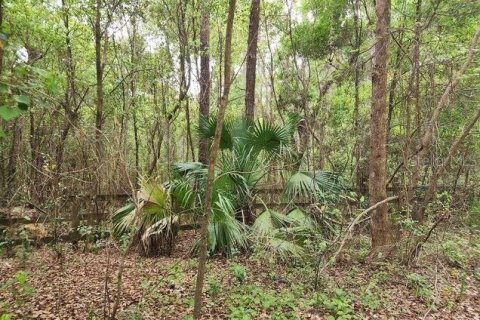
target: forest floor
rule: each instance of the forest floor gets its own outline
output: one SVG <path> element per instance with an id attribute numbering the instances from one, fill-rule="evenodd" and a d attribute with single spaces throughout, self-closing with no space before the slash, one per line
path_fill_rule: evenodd
<path id="1" fill-rule="evenodd" d="M 346 249 L 335 265 L 322 274 L 318 289 L 314 289 L 314 267 L 300 264 L 281 263 L 260 253 L 228 259 L 217 257 L 209 260 L 204 307 L 206 318 L 215 319 L 480 319 L 480 243 L 478 235 L 459 238 L 453 232 L 443 232 L 432 237 L 414 268 L 396 262 L 366 263 L 364 259 L 368 250 L 368 236 L 359 236 Z M 47 246 L 20 253 L 13 258 L 2 257 L 0 261 L 0 308 L 8 308 L 13 319 L 105 319 L 115 303 L 119 267 L 122 257 L 115 248 L 101 249 L 97 252 L 74 251 L 65 244 L 62 259 L 58 259 L 55 251 Z M 173 257 L 143 258 L 132 252 L 125 257 L 120 304 L 116 319 L 189 319 L 193 308 L 194 280 L 197 260 L 187 256 L 194 234 L 185 232 Z"/>

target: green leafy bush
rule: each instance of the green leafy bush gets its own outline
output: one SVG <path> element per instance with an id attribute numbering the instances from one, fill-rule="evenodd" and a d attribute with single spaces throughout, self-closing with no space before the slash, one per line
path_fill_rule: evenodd
<path id="1" fill-rule="evenodd" d="M 235 278 L 241 283 L 243 283 L 246 278 L 247 274 L 246 268 L 243 266 L 237 263 L 232 263 L 231 266 L 231 270 Z"/>
<path id="2" fill-rule="evenodd" d="M 408 287 L 413 290 L 416 296 L 423 299 L 430 301 L 433 295 L 432 289 L 431 291 L 428 280 L 425 276 L 415 273 L 409 273 L 406 278 L 408 282 Z"/>
<path id="3" fill-rule="evenodd" d="M 459 239 L 454 240 L 448 240 L 442 243 L 441 246 L 443 252 L 448 262 L 451 266 L 458 267 L 462 267 L 465 263 L 467 259 L 464 249 L 468 246 L 467 240 Z"/>
<path id="4" fill-rule="evenodd" d="M 345 320 L 354 318 L 353 303 L 349 296 L 344 290 L 339 288 L 336 288 L 331 291 L 326 293 L 321 293 L 317 295 L 316 299 L 318 304 L 332 314 L 326 319 L 332 319 Z"/>

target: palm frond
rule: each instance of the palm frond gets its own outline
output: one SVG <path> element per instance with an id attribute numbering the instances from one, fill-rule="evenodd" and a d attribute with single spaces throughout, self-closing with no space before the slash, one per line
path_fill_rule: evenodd
<path id="1" fill-rule="evenodd" d="M 153 181 L 145 181 L 141 183 L 141 189 L 138 191 L 137 198 L 151 204 L 158 206 L 159 210 L 167 208 L 168 202 L 168 193 L 162 184 L 157 183 Z"/>
<path id="2" fill-rule="evenodd" d="M 267 209 L 257 217 L 254 223 L 251 228 L 251 232 L 254 237 L 261 238 L 271 236 L 274 234 L 277 229 L 287 226 L 294 221 L 287 216 L 283 214 Z"/>
<path id="3" fill-rule="evenodd" d="M 286 215 L 293 220 L 297 226 L 298 226 L 307 230 L 315 230 L 316 228 L 316 224 L 314 220 L 306 213 L 302 210 L 298 208 L 295 208 Z"/>
<path id="4" fill-rule="evenodd" d="M 284 194 L 287 198 L 291 200 L 297 197 L 310 197 L 315 195 L 319 190 L 318 185 L 315 180 L 311 178 L 312 177 L 305 172 L 300 171 L 293 174 L 287 182 L 284 190 Z"/>
<path id="5" fill-rule="evenodd" d="M 171 214 L 169 196 L 167 191 L 163 186 L 152 181 L 143 181 L 141 189 L 138 192 L 138 207 L 134 204 L 129 204 L 119 209 L 113 214 L 112 219 L 114 226 L 114 233 L 116 236 L 120 236 L 125 233 L 134 232 L 138 235 L 140 235 L 152 225 Z"/>
<path id="6" fill-rule="evenodd" d="M 213 139 L 215 135 L 216 126 L 217 122 L 217 115 L 212 115 L 207 118 L 203 117 L 200 118 L 200 124 L 198 130 L 200 138 Z M 229 119 L 225 119 L 222 130 L 222 133 L 220 143 L 220 149 L 224 150 L 225 149 L 232 149 L 234 144 L 232 132 L 231 131 L 232 123 Z"/>
<path id="7" fill-rule="evenodd" d="M 305 255 L 305 251 L 303 247 L 296 243 L 292 241 L 284 239 L 280 237 L 267 237 L 263 243 L 263 249 L 277 256 L 282 260 L 295 259 L 302 259 Z"/>
<path id="8" fill-rule="evenodd" d="M 205 172 L 206 168 L 204 164 L 200 162 L 180 162 L 174 164 L 173 167 L 174 172 L 177 173 L 182 176 L 192 172 L 198 174 Z"/>
<path id="9" fill-rule="evenodd" d="M 112 216 L 113 228 L 113 232 L 116 237 L 120 237 L 123 234 L 127 232 L 132 227 L 135 216 L 135 211 L 136 207 L 134 203 L 130 203 L 117 210 Z"/>
<path id="10" fill-rule="evenodd" d="M 288 146 L 291 140 L 290 132 L 288 128 L 284 126 L 275 125 L 268 122 L 263 121 L 259 121 L 255 123 L 252 129 L 249 144 L 256 150 L 261 151 L 265 151 L 268 153 L 274 153 L 279 154 L 282 150 Z"/>
<path id="11" fill-rule="evenodd" d="M 284 195 L 287 199 L 292 200 L 298 197 L 304 197 L 308 198 L 313 197 L 319 199 L 324 194 L 338 194 L 344 189 L 338 177 L 335 173 L 324 171 L 315 171 L 311 172 L 305 171 L 300 171 L 293 174 L 287 182 L 284 191 Z"/>
<path id="12" fill-rule="evenodd" d="M 235 219 L 235 209 L 234 205 L 229 198 L 219 193 L 217 199 L 213 204 L 212 211 L 209 218 L 208 231 L 208 247 L 210 253 L 220 252 L 226 256 L 230 256 L 242 250 L 247 247 L 246 227 L 244 224 Z M 197 241 L 194 246 L 193 251 L 198 249 L 199 242 Z"/>
<path id="13" fill-rule="evenodd" d="M 340 179 L 340 176 L 334 172 L 317 170 L 318 171 L 307 172 L 316 182 L 319 187 L 323 192 L 332 193 L 339 193 L 345 190 L 345 188 Z"/>

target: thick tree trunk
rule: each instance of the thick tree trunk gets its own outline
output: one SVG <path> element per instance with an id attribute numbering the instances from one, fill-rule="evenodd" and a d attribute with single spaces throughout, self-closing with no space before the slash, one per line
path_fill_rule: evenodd
<path id="1" fill-rule="evenodd" d="M 245 105 L 245 114 L 247 119 L 252 120 L 254 119 L 255 102 L 255 93 L 256 71 L 257 53 L 258 35 L 260 15 L 260 0 L 252 0 L 251 4 L 250 13 L 249 33 L 247 43 L 246 72 L 246 82 Z"/>
<path id="2" fill-rule="evenodd" d="M 208 119 L 209 115 L 210 93 L 210 64 L 209 41 L 210 32 L 209 27 L 209 13 L 207 8 L 202 3 L 202 11 L 200 35 L 200 93 L 199 106 L 200 112 L 199 125 L 201 125 L 201 117 Z M 207 163 L 208 159 L 207 155 L 208 149 L 208 139 L 200 139 L 199 143 L 198 162 Z"/>
<path id="3" fill-rule="evenodd" d="M 376 5 L 377 22 L 376 23 L 376 39 L 374 61 L 372 73 L 372 105 L 370 125 L 371 134 L 370 141 L 369 197 L 370 204 L 373 205 L 383 200 L 387 197 L 386 192 L 386 153 L 387 116 L 387 88 L 389 44 L 390 8 L 390 0 L 377 0 Z M 386 203 L 375 209 L 372 214 L 371 225 L 372 245 L 374 251 L 391 245 L 394 239 L 392 236 L 391 224 L 388 217 L 388 209 Z"/>
<path id="4" fill-rule="evenodd" d="M 201 315 L 202 302 L 203 298 L 203 287 L 205 274 L 208 245 L 208 226 L 210 213 L 212 205 L 213 184 L 215 176 L 215 167 L 217 156 L 219 149 L 225 113 L 228 102 L 230 87 L 232 81 L 231 76 L 231 48 L 234 17 L 236 4 L 236 0 L 229 0 L 229 6 L 226 30 L 225 45 L 224 70 L 224 87 L 220 102 L 216 126 L 214 139 L 209 161 L 207 181 L 206 191 L 204 205 L 204 209 L 200 232 L 200 237 L 199 258 L 197 275 L 195 293 L 194 315 L 195 319 L 200 319 Z"/>

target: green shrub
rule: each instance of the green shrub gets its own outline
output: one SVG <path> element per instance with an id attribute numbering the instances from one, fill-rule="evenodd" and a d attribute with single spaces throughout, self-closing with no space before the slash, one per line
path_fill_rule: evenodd
<path id="1" fill-rule="evenodd" d="M 415 273 L 411 273 L 407 275 L 408 287 L 413 290 L 416 296 L 420 298 L 424 299 L 428 301 L 432 299 L 433 293 L 429 285 L 428 280 L 425 276 Z"/>
<path id="2" fill-rule="evenodd" d="M 353 303 L 348 295 L 344 290 L 339 288 L 336 288 L 330 292 L 326 293 L 322 293 L 317 296 L 317 302 L 322 305 L 325 309 L 332 314 L 326 319 L 333 319 L 342 320 L 353 319 L 354 317 Z"/>
<path id="3" fill-rule="evenodd" d="M 213 277 L 209 277 L 209 278 L 207 281 L 208 287 L 208 291 L 211 296 L 215 296 L 219 294 L 217 293 L 220 293 L 221 289 L 221 285 L 219 281 L 215 278 Z"/>
<path id="4" fill-rule="evenodd" d="M 448 262 L 451 266 L 458 267 L 462 267 L 465 263 L 467 259 L 464 250 L 468 245 L 465 240 L 461 239 L 455 240 L 448 240 L 442 243 L 441 246 L 443 252 Z"/>
<path id="5" fill-rule="evenodd" d="M 231 270 L 235 278 L 241 283 L 243 283 L 246 277 L 247 273 L 245 267 L 237 263 L 232 263 L 231 266 Z"/>

